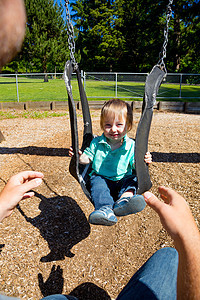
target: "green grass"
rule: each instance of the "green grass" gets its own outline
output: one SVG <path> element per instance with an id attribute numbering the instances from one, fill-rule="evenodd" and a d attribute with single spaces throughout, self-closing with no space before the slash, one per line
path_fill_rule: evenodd
<path id="1" fill-rule="evenodd" d="M 18 90 L 19 94 L 20 102 L 33 101 L 42 101 L 67 100 L 66 88 L 63 80 L 59 79 L 49 80 L 48 82 L 44 82 L 44 79 L 32 79 L 18 76 Z M 15 78 L 0 77 L 0 101 L 17 101 L 17 92 Z"/>
<path id="2" fill-rule="evenodd" d="M 23 118 L 40 119 L 55 117 L 66 116 L 68 116 L 68 113 L 64 113 L 48 111 L 41 112 L 37 111 L 21 111 L 23 112 L 17 111 L 0 111 L 0 120 L 5 119 Z"/>
<path id="3" fill-rule="evenodd" d="M 18 89 L 20 102 L 35 101 L 63 101 L 67 100 L 67 94 L 64 80 L 60 79 L 50 79 L 45 83 L 43 78 L 29 78 L 18 76 Z M 118 82 L 117 94 L 116 94 L 114 81 L 106 81 L 87 80 L 85 88 L 88 100 L 103 100 L 116 97 L 121 97 L 125 100 L 142 100 L 144 92 L 144 83 L 132 82 Z M 187 99 L 179 99 L 180 88 L 178 84 L 163 83 L 160 88 L 157 98 L 158 100 L 185 101 L 200 101 L 197 97 L 200 97 L 200 85 L 182 85 L 181 97 L 187 97 Z M 17 101 L 17 92 L 15 78 L 6 77 L 0 76 L 0 102 L 11 101 Z M 74 100 L 79 100 L 79 95 L 77 81 L 72 79 L 72 88 Z M 173 99 L 170 97 L 176 97 Z"/>

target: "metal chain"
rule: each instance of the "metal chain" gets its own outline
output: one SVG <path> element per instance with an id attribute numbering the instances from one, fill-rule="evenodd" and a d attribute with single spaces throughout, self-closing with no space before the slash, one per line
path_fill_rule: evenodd
<path id="1" fill-rule="evenodd" d="M 74 67 L 75 70 L 78 66 L 77 62 L 76 62 L 74 54 L 75 54 L 75 48 L 74 33 L 74 29 L 71 18 L 69 10 L 69 0 L 67 0 L 65 1 L 66 13 L 67 28 L 68 32 L 68 45 L 70 52 L 70 56 L 72 63 Z"/>
<path id="2" fill-rule="evenodd" d="M 168 42 L 168 36 L 169 22 L 172 14 L 172 10 L 171 6 L 173 2 L 173 0 L 169 0 L 168 6 L 167 6 L 166 23 L 164 30 L 164 42 L 160 53 L 159 54 L 159 60 L 157 64 L 167 73 L 167 71 L 165 65 L 164 60 L 166 57 L 166 50 Z"/>

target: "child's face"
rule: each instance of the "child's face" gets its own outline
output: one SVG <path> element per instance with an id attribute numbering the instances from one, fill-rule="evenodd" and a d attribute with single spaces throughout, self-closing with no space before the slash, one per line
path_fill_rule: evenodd
<path id="1" fill-rule="evenodd" d="M 121 115 L 115 114 L 112 119 L 108 117 L 104 119 L 103 127 L 104 135 L 112 142 L 116 142 L 121 141 L 121 139 L 125 136 L 127 132 L 126 119 L 124 118 L 124 114 L 122 113 Z"/>

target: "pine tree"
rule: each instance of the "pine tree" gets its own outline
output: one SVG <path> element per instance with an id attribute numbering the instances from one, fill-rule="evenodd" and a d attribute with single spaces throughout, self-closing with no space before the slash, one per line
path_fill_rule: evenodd
<path id="1" fill-rule="evenodd" d="M 76 28 L 78 29 L 77 48 L 80 50 L 81 56 L 80 66 L 85 70 L 106 71 L 110 71 L 115 70 L 118 62 L 120 58 L 123 53 L 123 38 L 120 31 L 117 29 L 116 24 L 117 20 L 115 7 L 113 1 L 103 0 L 102 1 L 98 0 L 93 1 L 87 0 L 78 0 L 73 4 L 73 8 L 76 13 L 73 16 L 76 23 Z"/>
<path id="2" fill-rule="evenodd" d="M 200 41 L 199 37 L 200 33 L 200 0 L 178 0 L 174 2 L 173 9 L 174 12 L 172 24 L 172 39 L 173 40 L 169 41 L 170 45 L 172 60 L 172 71 L 190 72 L 199 73 L 200 69 Z"/>
<path id="3" fill-rule="evenodd" d="M 62 17 L 62 9 L 56 4 L 54 5 L 54 0 L 25 0 L 26 9 L 27 13 L 27 30 L 23 48 L 22 50 L 23 56 L 25 60 L 26 66 L 26 71 L 49 72 L 53 72 L 56 66 L 57 71 L 63 71 L 65 61 L 69 55 L 68 44 L 67 39 L 68 39 L 66 26 L 64 21 Z"/>
<path id="4" fill-rule="evenodd" d="M 148 0 L 117 0 L 113 1 L 105 0 L 76 0 L 73 5 L 74 11 L 74 18 L 78 32 L 77 48 L 81 51 L 81 66 L 86 70 L 104 71 L 139 72 L 147 72 L 158 62 L 160 53 L 164 40 L 163 34 L 166 23 L 166 10 L 169 0 L 160 0 L 156 1 Z M 199 23 L 200 7 L 200 0 L 178 0 L 173 2 L 172 8 L 173 12 L 169 26 L 169 39 L 167 47 L 167 57 L 165 61 L 168 71 L 179 71 L 184 70 L 190 72 L 199 72 L 200 61 L 199 57 L 199 33 L 200 27 Z"/>

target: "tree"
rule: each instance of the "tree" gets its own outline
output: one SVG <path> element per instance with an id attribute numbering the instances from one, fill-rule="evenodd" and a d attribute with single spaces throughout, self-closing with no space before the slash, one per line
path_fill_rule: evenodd
<path id="1" fill-rule="evenodd" d="M 75 57 L 81 68 L 87 71 L 105 71 L 138 72 L 147 72 L 158 62 L 159 56 L 164 40 L 163 32 L 166 24 L 166 8 L 169 0 L 79 0 L 74 0 L 71 4 L 73 8 L 72 18 L 74 22 L 74 32 L 76 44 L 76 50 Z M 63 18 L 63 12 L 60 6 L 53 0 L 25 0 L 28 19 L 27 24 L 27 33 L 22 51 L 14 61 L 6 68 L 12 70 L 46 72 L 54 71 L 55 67 L 59 71 L 63 71 L 64 63 L 69 57 L 68 41 L 68 36 L 65 22 Z M 173 72 L 199 72 L 200 68 L 200 38 L 200 24 L 199 20 L 200 10 L 200 0 L 175 0 L 172 6 L 173 13 L 169 25 L 169 38 L 167 48 L 167 55 L 165 62 L 168 71 Z"/>
<path id="2" fill-rule="evenodd" d="M 117 68 L 116 66 L 120 58 L 123 53 L 123 45 L 124 41 L 120 31 L 116 28 L 117 18 L 117 12 L 115 7 L 111 1 L 103 0 L 102 1 L 98 0 L 93 1 L 87 0 L 77 0 L 73 5 L 73 11 L 76 12 L 72 16 L 76 23 L 76 27 L 78 30 L 78 35 L 76 45 L 79 50 L 80 50 L 81 56 L 80 66 L 85 70 L 106 71 L 106 70 L 110 71 Z"/>
<path id="3" fill-rule="evenodd" d="M 67 39 L 68 39 L 66 26 L 64 21 L 62 17 L 62 11 L 61 7 L 56 4 L 54 5 L 54 0 L 25 0 L 26 9 L 27 13 L 27 30 L 22 52 L 26 65 L 26 70 L 29 71 L 45 72 L 43 73 L 55 71 L 54 70 L 56 66 L 57 71 L 63 71 L 65 61 L 69 55 L 68 44 Z"/>
<path id="4" fill-rule="evenodd" d="M 166 5 L 164 1 L 160 1 L 142 0 L 138 1 L 134 0 L 118 0 L 118 6 L 120 5 L 119 13 L 122 20 L 122 33 L 126 41 L 125 50 L 122 62 L 121 67 L 124 71 L 141 72 L 146 72 L 150 70 L 154 64 L 156 64 L 158 60 L 160 51 L 164 40 L 163 33 L 164 28 L 165 24 L 164 22 L 163 15 L 166 9 Z"/>
<path id="5" fill-rule="evenodd" d="M 177 44 L 176 46 L 177 52 L 175 59 L 178 59 L 175 62 L 175 69 L 178 71 L 199 73 L 200 69 L 200 42 L 199 38 L 200 32 L 200 1 L 195 1 L 189 0 L 191 1 L 178 0 L 175 4 L 176 17 L 174 23 L 179 23 L 179 30 L 177 30 L 177 26 L 174 25 L 174 33 L 175 37 L 174 39 Z"/>
<path id="6" fill-rule="evenodd" d="M 160 0 L 156 1 L 148 0 L 119 0 L 111 1 L 105 0 L 101 1 L 97 0 L 78 0 L 73 3 L 74 17 L 78 31 L 77 47 L 80 51 L 81 55 L 81 66 L 86 70 L 107 71 L 111 70 L 118 71 L 124 71 L 134 72 L 149 71 L 153 65 L 157 63 L 164 40 L 163 34 L 166 23 L 166 9 L 168 4 L 168 0 Z M 173 12 L 169 26 L 169 39 L 167 47 L 167 56 L 165 61 L 168 71 L 179 71 L 183 70 L 199 72 L 199 42 L 199 30 L 200 0 L 178 0 L 173 3 L 172 8 Z"/>
<path id="7" fill-rule="evenodd" d="M 79 32 L 77 40 L 77 45 L 81 53 L 81 66 L 85 69 L 93 69 L 97 71 L 101 70 L 130 71 L 147 71 L 158 61 L 158 57 L 163 41 L 163 33 L 164 25 L 162 17 L 166 9 L 166 3 L 162 1 L 155 2 L 150 0 L 129 0 L 101 1 L 97 0 L 93 1 L 89 0 L 78 0 L 72 5 L 75 12 L 73 17 Z"/>

